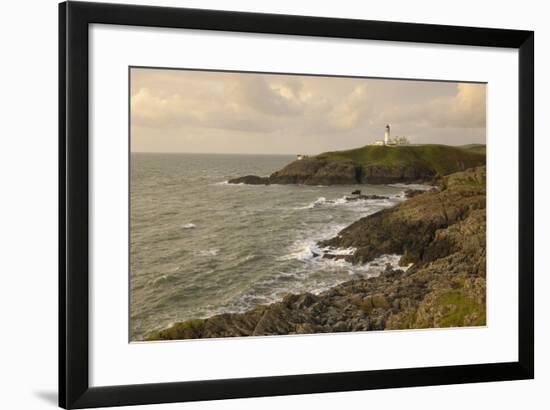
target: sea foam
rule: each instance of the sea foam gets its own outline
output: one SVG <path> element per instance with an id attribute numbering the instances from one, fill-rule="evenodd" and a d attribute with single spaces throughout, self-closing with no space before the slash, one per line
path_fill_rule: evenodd
<path id="1" fill-rule="evenodd" d="M 197 255 L 200 256 L 217 256 L 219 252 L 219 249 L 215 248 L 211 248 L 211 249 L 200 250 L 194 253 Z"/>
<path id="2" fill-rule="evenodd" d="M 382 207 L 390 207 L 406 199 L 404 191 L 397 194 L 384 198 L 374 199 L 370 198 L 349 200 L 347 195 L 333 199 L 328 199 L 325 197 L 320 197 L 308 204 L 307 205 L 293 208 L 297 210 L 303 210 L 338 207 L 342 206 L 354 211 L 367 212 L 371 210 L 376 210 Z"/>

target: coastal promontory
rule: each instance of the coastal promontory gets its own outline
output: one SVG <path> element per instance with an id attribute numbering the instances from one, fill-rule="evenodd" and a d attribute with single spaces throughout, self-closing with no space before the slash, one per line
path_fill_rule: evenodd
<path id="1" fill-rule="evenodd" d="M 397 183 L 428 182 L 449 174 L 485 164 L 485 146 L 476 144 L 463 146 L 452 146 L 436 144 L 427 144 L 423 145 L 381 146 L 369 145 L 352 150 L 328 152 L 309 157 L 301 157 L 268 176 L 264 177 L 251 175 L 229 179 L 229 183 L 238 184 L 242 183 L 258 185 L 279 184 L 328 185 L 363 184 L 384 184 Z"/>

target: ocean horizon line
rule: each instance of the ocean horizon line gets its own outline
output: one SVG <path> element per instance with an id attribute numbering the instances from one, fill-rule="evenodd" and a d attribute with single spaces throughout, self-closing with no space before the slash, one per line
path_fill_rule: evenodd
<path id="1" fill-rule="evenodd" d="M 318 154 L 290 153 L 243 153 L 233 152 L 229 153 L 213 152 L 186 152 L 180 151 L 176 152 L 156 151 L 130 151 L 131 154 L 171 154 L 175 155 L 179 154 L 194 155 L 248 155 L 252 156 L 256 155 L 269 156 L 295 156 L 299 154 L 302 155 L 316 155 Z"/>
<path id="2" fill-rule="evenodd" d="M 199 155 L 247 155 L 254 156 L 252 155 L 275 156 L 292 156 L 301 155 L 312 156 L 319 155 L 319 152 L 315 153 L 300 152 L 286 153 L 253 153 L 231 152 L 226 153 L 222 152 L 191 152 L 179 151 L 175 152 L 173 151 L 169 152 L 165 151 L 131 151 L 130 149 L 130 154 L 171 154 L 178 155 L 176 154 Z M 457 147 L 472 145 L 486 146 L 486 143 L 471 143 L 455 145 L 432 143 L 427 143 L 423 144 L 409 144 L 413 146 L 424 145 L 445 145 Z M 347 150 L 351 148 L 341 148 L 340 150 Z"/>

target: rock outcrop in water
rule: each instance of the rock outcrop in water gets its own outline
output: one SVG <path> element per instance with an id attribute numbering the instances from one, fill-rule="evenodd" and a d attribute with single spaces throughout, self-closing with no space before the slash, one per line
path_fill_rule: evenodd
<path id="1" fill-rule="evenodd" d="M 356 248 L 354 254 L 343 256 L 351 263 L 364 263 L 384 254 L 403 254 L 400 264 L 409 268 L 393 269 L 388 265 L 384 273 L 374 278 L 357 277 L 317 295 L 307 293 L 286 295 L 281 302 L 257 306 L 246 313 L 217 315 L 209 318 L 185 321 L 150 335 L 149 340 L 313 333 L 484 325 L 486 284 L 485 167 L 478 167 L 442 178 L 438 189 L 416 194 L 410 199 L 393 208 L 384 210 L 356 221 L 333 238 L 320 244 L 325 247 Z"/>
<path id="2" fill-rule="evenodd" d="M 235 184 L 239 184 L 260 185 L 267 185 L 271 182 L 269 177 L 263 177 L 252 175 L 248 175 L 246 176 L 240 177 L 229 180 L 228 183 Z"/>
<path id="3" fill-rule="evenodd" d="M 419 145 L 413 146 L 387 147 L 383 146 L 367 146 L 353 150 L 330 152 L 294 161 L 267 177 L 248 176 L 231 179 L 228 183 L 275 184 L 333 185 L 356 184 L 382 184 L 420 182 L 432 181 L 436 178 L 469 168 L 485 164 L 485 154 L 465 148 L 440 145 Z"/>

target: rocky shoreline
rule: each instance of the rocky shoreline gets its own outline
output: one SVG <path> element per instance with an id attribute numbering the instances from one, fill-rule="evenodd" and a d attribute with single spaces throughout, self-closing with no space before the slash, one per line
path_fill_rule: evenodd
<path id="1" fill-rule="evenodd" d="M 402 255 L 400 262 L 401 269 L 393 269 L 388 265 L 385 271 L 377 277 L 368 278 L 357 275 L 348 281 L 316 295 L 310 293 L 288 294 L 279 302 L 258 306 L 244 313 L 226 313 L 203 319 L 195 319 L 177 323 L 166 329 L 151 333 L 146 340 L 159 340 L 318 333 L 485 325 L 486 206 L 485 167 L 481 166 L 448 175 L 439 179 L 437 188 L 423 192 L 411 191 L 407 194 L 408 200 L 396 206 L 360 219 L 341 231 L 337 236 L 319 244 L 327 252 L 317 257 L 332 257 L 330 249 L 353 248 L 354 252 L 339 256 L 354 264 L 367 263 L 380 256 L 390 254 Z"/>

